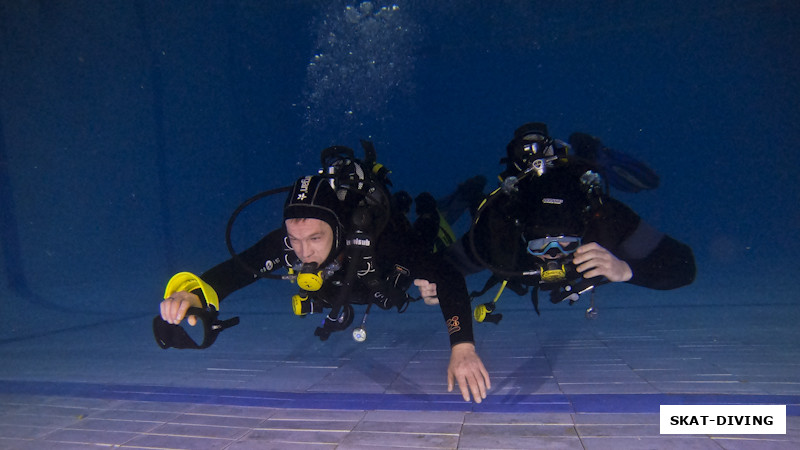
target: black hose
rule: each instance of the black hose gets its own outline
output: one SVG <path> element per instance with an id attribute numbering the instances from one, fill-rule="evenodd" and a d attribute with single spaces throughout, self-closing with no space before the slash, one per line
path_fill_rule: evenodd
<path id="1" fill-rule="evenodd" d="M 233 226 L 240 213 L 247 207 L 253 203 L 263 198 L 291 190 L 292 186 L 285 186 L 259 193 L 240 204 L 232 214 L 229 219 L 227 224 L 225 237 L 228 250 L 234 260 L 247 271 L 252 273 L 257 276 L 270 279 L 283 279 L 284 275 L 275 275 L 264 273 L 254 269 L 241 258 L 234 249 L 232 244 L 231 235 Z"/>
<path id="2" fill-rule="evenodd" d="M 488 196 L 484 203 L 480 205 L 476 212 L 475 217 L 468 233 L 468 237 L 469 247 L 474 257 L 480 265 L 488 269 L 494 274 L 506 279 L 535 276 L 539 276 L 540 272 L 521 272 L 505 270 L 492 265 L 483 258 L 477 248 L 475 241 L 475 230 L 480 219 L 483 213 L 490 205 L 494 203 L 502 192 L 502 188 L 498 188 Z M 521 179 L 527 175 L 527 173 L 519 178 Z"/>

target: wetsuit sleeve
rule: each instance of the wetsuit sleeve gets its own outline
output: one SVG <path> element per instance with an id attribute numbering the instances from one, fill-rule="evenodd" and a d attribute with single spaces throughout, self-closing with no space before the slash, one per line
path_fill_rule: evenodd
<path id="1" fill-rule="evenodd" d="M 256 270 L 270 272 L 285 265 L 284 260 L 284 243 L 285 231 L 281 228 L 271 232 L 251 247 L 241 252 L 238 256 L 247 267 Z M 252 272 L 234 259 L 229 259 L 204 272 L 200 277 L 214 289 L 218 295 L 220 301 L 233 292 L 249 285 L 258 279 L 258 274 Z"/>
<path id="2" fill-rule="evenodd" d="M 452 265 L 441 258 L 431 254 L 431 258 L 439 259 L 437 274 L 431 277 L 437 285 L 441 311 L 448 331 L 451 346 L 463 342 L 474 342 L 472 317 L 469 296 L 464 278 Z"/>
<path id="3" fill-rule="evenodd" d="M 437 290 L 441 311 L 448 330 L 451 346 L 461 342 L 474 342 L 471 310 L 468 291 L 464 277 L 455 267 L 438 254 L 432 254 L 420 243 L 412 237 L 404 234 L 398 234 L 389 239 L 382 239 L 376 256 L 385 263 L 396 264 L 408 269 L 410 277 L 414 279 L 424 279 L 437 285 Z"/>
<path id="4" fill-rule="evenodd" d="M 602 212 L 592 223 L 591 241 L 597 242 L 629 265 L 633 273 L 633 278 L 628 283 L 653 289 L 664 290 L 673 289 L 687 285 L 694 281 L 696 270 L 693 252 L 689 246 L 659 231 L 644 221 L 627 206 L 613 199 L 607 199 Z"/>
<path id="5" fill-rule="evenodd" d="M 691 248 L 669 236 L 664 236 L 654 250 L 643 259 L 627 261 L 633 272 L 633 277 L 629 283 L 654 289 L 663 290 L 673 289 L 687 285 L 694 281 L 696 272 L 695 261 Z"/>

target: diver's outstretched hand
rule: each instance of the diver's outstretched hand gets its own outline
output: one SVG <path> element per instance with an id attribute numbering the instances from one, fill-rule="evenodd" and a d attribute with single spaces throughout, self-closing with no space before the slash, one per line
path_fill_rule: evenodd
<path id="1" fill-rule="evenodd" d="M 197 295 L 190 292 L 182 291 L 177 291 L 161 302 L 160 307 L 161 318 L 165 321 L 171 324 L 179 324 L 184 318 L 188 309 L 191 307 L 203 308 L 201 300 Z M 187 318 L 187 322 L 192 326 L 196 325 L 197 319 L 195 316 L 191 315 Z"/>
<path id="2" fill-rule="evenodd" d="M 453 346 L 451 350 L 451 357 L 447 372 L 448 384 L 448 392 L 452 392 L 454 387 L 455 382 L 457 382 L 463 397 L 465 401 L 470 401 L 470 393 L 476 403 L 481 403 L 482 399 L 486 398 L 487 392 L 491 387 L 490 378 L 488 373 L 476 352 L 474 344 L 470 342 L 462 342 Z"/>
<path id="3" fill-rule="evenodd" d="M 418 287 L 421 296 L 425 304 L 430 306 L 439 304 L 436 284 L 423 279 L 414 279 L 414 285 Z"/>
<path id="4" fill-rule="evenodd" d="M 584 278 L 588 279 L 599 276 L 603 276 L 612 282 L 622 282 L 629 281 L 633 275 L 630 266 L 624 261 L 619 259 L 608 250 L 596 243 L 590 243 L 581 246 L 574 252 L 573 261 L 577 270 Z"/>

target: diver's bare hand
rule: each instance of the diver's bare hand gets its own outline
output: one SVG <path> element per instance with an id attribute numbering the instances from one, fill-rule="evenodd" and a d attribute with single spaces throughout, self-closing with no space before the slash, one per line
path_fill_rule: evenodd
<path id="1" fill-rule="evenodd" d="M 174 293 L 160 303 L 160 312 L 163 320 L 171 324 L 179 324 L 184 318 L 189 307 L 202 307 L 202 303 L 200 299 L 197 295 L 190 292 L 182 291 Z M 192 315 L 187 318 L 189 325 L 194 326 L 197 322 L 197 318 Z"/>
<path id="2" fill-rule="evenodd" d="M 580 246 L 575 252 L 573 258 L 573 262 L 576 266 L 577 271 L 585 278 L 591 278 L 599 276 L 605 276 L 609 281 L 616 282 L 622 282 L 629 281 L 633 275 L 630 266 L 624 261 L 619 259 L 603 247 L 596 243 L 591 243 Z"/>
<path id="3" fill-rule="evenodd" d="M 470 401 L 470 393 L 476 403 L 481 403 L 482 399 L 486 398 L 487 392 L 491 387 L 489 375 L 477 353 L 476 353 L 474 344 L 470 342 L 463 342 L 457 344 L 452 347 L 450 361 L 447 372 L 448 384 L 448 392 L 452 392 L 454 387 L 454 382 L 458 383 L 460 390 L 465 401 Z"/>
<path id="4" fill-rule="evenodd" d="M 437 291 L 437 285 L 426 280 L 422 279 L 414 279 L 414 285 L 417 286 L 424 301 L 426 305 L 435 305 L 439 304 L 439 301 Z"/>

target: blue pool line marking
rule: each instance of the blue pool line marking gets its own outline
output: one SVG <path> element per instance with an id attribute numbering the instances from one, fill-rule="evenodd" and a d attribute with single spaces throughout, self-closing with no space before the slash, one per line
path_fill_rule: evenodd
<path id="1" fill-rule="evenodd" d="M 508 394 L 489 395 L 481 404 L 464 402 L 459 394 L 405 394 L 284 392 L 237 389 L 173 387 L 162 386 L 38 381 L 0 380 L 0 393 L 141 401 L 280 408 L 359 410 L 464 411 L 510 413 L 658 413 L 660 405 L 778 404 L 787 406 L 787 416 L 800 416 L 800 395 L 682 394 L 552 394 L 530 395 Z"/>

